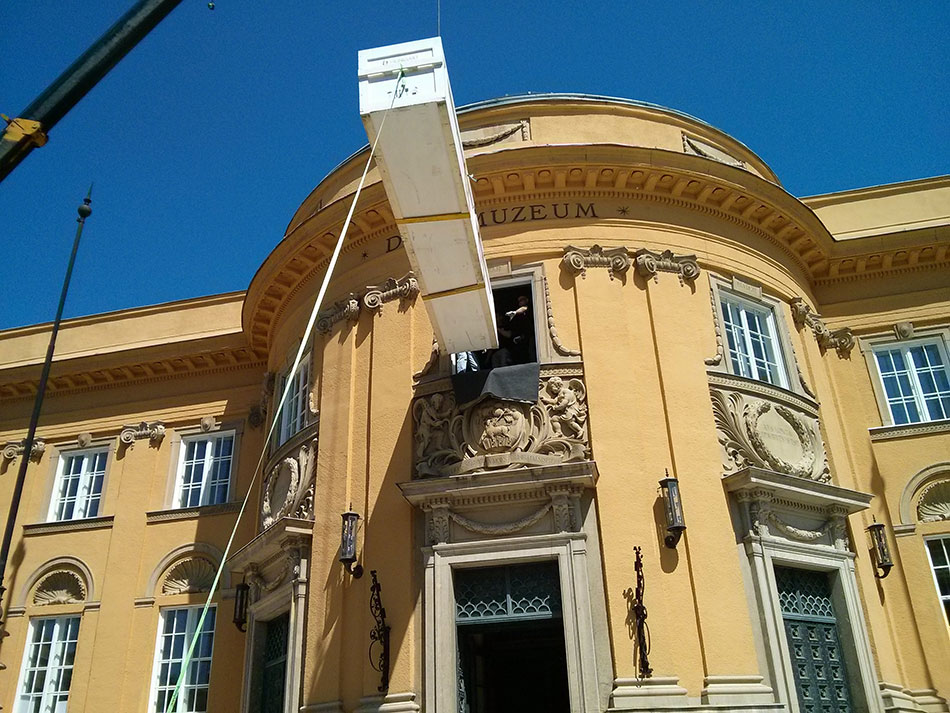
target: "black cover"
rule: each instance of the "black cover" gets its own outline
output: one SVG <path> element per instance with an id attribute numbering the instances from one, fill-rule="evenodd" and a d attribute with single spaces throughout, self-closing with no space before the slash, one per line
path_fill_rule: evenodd
<path id="1" fill-rule="evenodd" d="M 459 373 L 451 376 L 456 403 L 460 407 L 476 401 L 487 395 L 493 396 L 500 399 L 535 404 L 538 399 L 540 365 L 537 361 L 530 363 L 496 368 L 489 370 Z"/>

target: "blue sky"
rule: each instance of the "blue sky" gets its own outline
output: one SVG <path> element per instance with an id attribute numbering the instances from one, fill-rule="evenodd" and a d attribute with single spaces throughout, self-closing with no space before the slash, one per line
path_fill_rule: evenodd
<path id="1" fill-rule="evenodd" d="M 212 12 L 202 0 L 186 0 L 51 131 L 49 145 L 34 152 L 0 187 L 0 226 L 4 246 L 0 290 L 0 329 L 52 319 L 75 227 L 75 209 L 94 180 L 93 217 L 88 220 L 65 315 L 76 316 L 246 288 L 258 266 L 281 237 L 296 207 L 332 168 L 366 141 L 358 114 L 356 50 L 436 35 L 436 2 L 263 2 L 220 0 Z M 461 104 L 512 94 L 566 91 L 627 97 L 665 105 L 699 117 L 738 138 L 770 164 L 791 193 L 801 196 L 950 173 L 950 44 L 950 4 L 826 2 L 781 3 L 709 2 L 443 2 L 441 27 L 456 103 Z M 28 3 L 5 3 L 0 12 L 0 112 L 15 116 L 132 4 L 132 0 L 38 0 Z"/>

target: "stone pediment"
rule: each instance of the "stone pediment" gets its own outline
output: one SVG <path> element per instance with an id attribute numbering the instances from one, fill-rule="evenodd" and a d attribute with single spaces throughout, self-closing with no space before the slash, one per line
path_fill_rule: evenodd
<path id="1" fill-rule="evenodd" d="M 593 488 L 597 479 L 596 464 L 590 460 L 568 464 L 473 474 L 417 479 L 399 484 L 403 497 L 426 514 L 426 538 L 428 544 L 434 544 L 519 535 L 577 532 L 581 529 L 580 499 L 585 489 Z"/>
<path id="2" fill-rule="evenodd" d="M 724 487 L 739 503 L 742 516 L 741 528 L 747 539 L 768 538 L 815 545 L 821 545 L 840 550 L 848 550 L 846 523 L 847 516 L 866 509 L 874 496 L 830 484 L 805 480 L 797 477 L 749 466 L 723 478 Z"/>

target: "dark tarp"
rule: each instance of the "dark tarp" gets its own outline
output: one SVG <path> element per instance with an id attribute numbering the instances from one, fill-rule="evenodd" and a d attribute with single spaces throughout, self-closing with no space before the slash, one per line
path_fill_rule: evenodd
<path id="1" fill-rule="evenodd" d="M 535 404 L 538 400 L 540 365 L 536 362 L 512 366 L 498 367 L 493 369 L 473 372 L 463 372 L 451 376 L 456 403 L 460 407 L 476 401 L 489 394 L 499 399 Z"/>

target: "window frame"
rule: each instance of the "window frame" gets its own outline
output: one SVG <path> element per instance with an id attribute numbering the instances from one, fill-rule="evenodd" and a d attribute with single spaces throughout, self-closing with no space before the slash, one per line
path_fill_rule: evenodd
<path id="1" fill-rule="evenodd" d="M 274 405 L 275 409 L 286 386 L 287 380 L 292 377 L 298 382 L 288 395 L 288 399 L 278 414 L 278 421 L 275 436 L 274 446 L 279 447 L 286 443 L 312 423 L 310 411 L 310 396 L 312 377 L 312 358 L 313 352 L 312 348 L 306 351 L 302 357 L 296 373 L 290 375 L 290 371 L 293 364 L 293 357 L 291 357 L 287 366 L 278 376 L 274 396 Z M 289 418 L 291 406 L 295 406 L 293 418 Z"/>
<path id="2" fill-rule="evenodd" d="M 109 444 L 99 444 L 83 448 L 73 448 L 59 452 L 54 463 L 54 473 L 44 522 L 70 522 L 96 518 L 102 515 L 104 495 L 108 471 L 112 461 Z M 77 457 L 83 457 L 83 470 L 78 475 L 79 480 L 73 513 L 69 518 L 58 516 L 57 512 L 65 496 L 62 492 L 66 467 Z M 96 472 L 87 468 L 89 457 L 103 455 L 105 459 L 99 480 L 99 490 L 95 498 L 89 493 L 82 495 L 80 491 L 89 485 L 89 481 L 94 479 Z M 96 512 L 89 515 L 89 502 L 96 500 Z M 76 516 L 79 502 L 83 502 L 83 515 Z"/>
<path id="3" fill-rule="evenodd" d="M 803 388 L 802 377 L 788 327 L 787 303 L 764 293 L 761 286 L 736 276 L 728 278 L 710 273 L 710 280 L 713 317 L 716 322 L 720 350 L 715 358 L 706 361 L 709 370 L 724 373 L 795 393 L 811 400 L 815 399 Z M 765 314 L 772 338 L 779 383 L 775 383 L 737 373 L 733 367 L 727 333 L 728 329 L 722 307 L 723 299 L 729 300 Z"/>
<path id="4" fill-rule="evenodd" d="M 66 697 L 65 701 L 68 707 L 69 693 L 81 625 L 82 617 L 78 614 L 65 614 L 58 616 L 36 617 L 30 618 L 28 638 L 24 650 L 17 684 L 13 709 L 13 713 L 22 713 L 27 710 L 31 700 L 24 700 L 24 687 L 29 669 L 40 670 L 40 667 L 33 667 L 29 665 L 32 657 L 31 651 L 39 642 L 35 641 L 37 626 L 43 622 L 54 621 L 54 634 L 51 643 L 61 646 L 70 643 L 68 627 L 68 622 L 73 620 L 77 621 L 72 660 L 68 665 L 64 664 L 54 668 L 49 665 L 49 661 L 53 659 L 52 655 L 43 670 L 45 670 L 44 689 L 40 696 L 41 704 L 44 708 L 48 706 L 50 702 L 48 698 L 65 692 Z M 51 675 L 55 671 L 61 672 L 68 669 L 69 673 L 69 683 L 64 691 L 46 691 L 52 681 L 61 681 L 63 673 Z M 62 631 L 66 625 L 66 635 L 62 640 L 57 640 L 57 634 Z"/>
<path id="5" fill-rule="evenodd" d="M 944 616 L 945 624 L 950 628 L 950 594 L 945 595 L 941 593 L 939 582 L 937 578 L 937 566 L 933 560 L 928 543 L 932 541 L 938 541 L 942 544 L 948 563 L 947 565 L 939 565 L 941 568 L 946 567 L 950 574 L 950 533 L 928 536 L 923 538 L 926 555 L 934 585 L 938 603 Z"/>
<path id="6" fill-rule="evenodd" d="M 195 631 L 203 605 L 179 605 L 162 607 L 159 613 L 149 690 L 148 712 L 164 713 L 164 707 L 156 709 L 160 690 L 174 690 L 174 684 L 169 688 L 160 684 L 161 665 L 165 661 L 162 657 L 162 642 L 165 635 L 166 618 L 169 613 L 187 610 L 185 633 L 185 642 L 181 658 L 171 658 L 167 661 L 182 660 L 189 642 Z M 211 639 L 211 651 L 207 657 L 194 657 L 188 666 L 194 666 L 205 660 L 209 661 L 208 682 L 205 686 L 195 686 L 187 683 L 187 676 L 177 699 L 174 713 L 188 713 L 182 708 L 187 699 L 185 694 L 188 689 L 205 688 L 208 694 L 206 700 L 210 701 L 210 686 L 214 652 L 214 640 L 218 622 L 217 606 L 213 604 L 209 607 L 209 612 L 214 612 L 214 620 L 210 627 Z M 198 652 L 198 645 L 194 651 Z"/>
<path id="7" fill-rule="evenodd" d="M 939 334 L 935 336 L 924 336 L 905 340 L 883 341 L 876 343 L 870 348 L 873 367 L 873 374 L 876 378 L 876 385 L 880 391 L 879 404 L 883 398 L 882 421 L 885 416 L 889 423 L 883 425 L 900 426 L 909 426 L 950 420 L 950 413 L 941 418 L 931 418 L 924 396 L 917 368 L 910 354 L 911 348 L 932 345 L 936 346 L 945 373 L 950 377 L 950 361 L 946 344 Z M 890 401 L 888 398 L 877 354 L 886 351 L 900 351 L 912 391 L 911 395 L 919 416 L 919 420 L 909 420 L 903 423 L 896 423 Z"/>
<path id="8" fill-rule="evenodd" d="M 175 461 L 176 472 L 170 506 L 173 509 L 186 509 L 226 504 L 231 501 L 233 481 L 237 456 L 238 432 L 235 428 L 221 429 L 189 434 L 181 434 Z M 184 488 L 184 474 L 188 449 L 188 444 L 205 440 L 211 447 L 206 446 L 201 484 L 199 486 L 201 493 L 198 504 L 194 505 L 183 502 Z M 208 475 L 215 461 L 214 452 L 214 442 L 225 437 L 231 437 L 226 496 L 221 502 L 210 502 L 208 498 L 210 488 Z"/>

